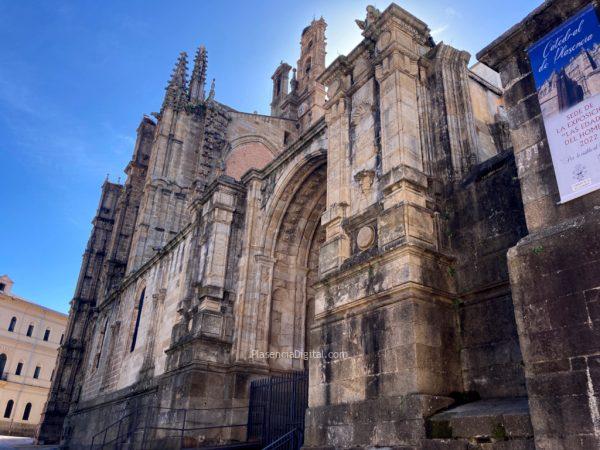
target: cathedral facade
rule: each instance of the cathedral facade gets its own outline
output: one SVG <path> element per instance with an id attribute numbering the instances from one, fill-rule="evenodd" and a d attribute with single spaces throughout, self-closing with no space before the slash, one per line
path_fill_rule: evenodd
<path id="1" fill-rule="evenodd" d="M 98 435 L 113 433 L 112 424 L 120 424 L 116 440 L 143 432 L 127 418 L 155 409 L 153 430 L 181 424 L 181 414 L 202 414 L 202 432 L 188 433 L 176 444 L 155 435 L 146 448 L 188 447 L 245 440 L 246 431 L 235 427 L 247 420 L 252 381 L 299 372 L 308 374 L 308 398 L 303 435 L 305 448 L 365 448 L 375 446 L 406 448 L 453 448 L 463 441 L 475 445 L 507 440 L 519 448 L 532 448 L 540 422 L 531 395 L 529 348 L 522 273 L 515 245 L 546 222 L 526 206 L 537 185 L 529 181 L 530 163 L 516 156 L 526 139 L 512 128 L 530 112 L 515 113 L 522 92 L 502 91 L 498 74 L 481 62 L 469 69 L 469 54 L 432 39 L 428 25 L 393 3 L 383 12 L 369 6 L 365 20 L 356 21 L 364 38 L 351 52 L 326 67 L 326 21 L 314 19 L 301 33 L 301 53 L 295 68 L 283 62 L 274 71 L 270 116 L 241 112 L 219 102 L 214 83 L 206 83 L 207 50 L 199 47 L 189 74 L 185 52 L 179 56 L 160 111 L 142 119 L 124 185 L 105 181 L 85 254 L 56 371 L 38 435 L 39 442 L 61 442 L 70 448 L 87 448 Z M 501 72 L 504 87 L 509 77 L 500 62 L 490 52 L 479 59 Z M 516 294 L 522 308 L 516 313 Z"/>

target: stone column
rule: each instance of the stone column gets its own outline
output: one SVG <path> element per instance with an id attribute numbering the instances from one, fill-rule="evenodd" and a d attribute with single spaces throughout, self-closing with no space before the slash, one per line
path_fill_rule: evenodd
<path id="1" fill-rule="evenodd" d="M 320 252 L 319 267 L 322 274 L 338 269 L 350 253 L 349 240 L 342 227 L 342 221 L 346 216 L 346 211 L 349 205 L 348 147 L 348 131 L 349 121 L 346 109 L 346 100 L 342 89 L 338 94 L 334 90 L 331 96 L 334 96 L 326 107 L 326 115 L 328 142 L 327 167 L 327 208 L 322 217 L 322 223 L 326 231 L 326 241 Z M 340 83 L 345 81 L 340 79 Z"/>
<path id="2" fill-rule="evenodd" d="M 551 1 L 545 3 L 526 18 L 479 53 L 478 59 L 500 72 L 505 92 L 504 96 L 511 131 L 529 234 L 508 252 L 508 258 L 515 313 L 524 363 L 532 422 L 537 449 L 587 449 L 600 447 L 600 190 L 563 204 L 559 204 L 559 194 L 531 69 L 525 49 L 590 2 L 580 0 L 567 2 Z"/>
<path id="3" fill-rule="evenodd" d="M 254 300 L 256 304 L 256 318 L 252 328 L 253 332 L 250 342 L 255 344 L 248 349 L 249 353 L 254 349 L 261 351 L 269 351 L 269 326 L 270 326 L 272 283 L 275 259 L 258 253 L 255 257 L 257 272 L 254 278 L 255 283 Z M 249 359 L 256 363 L 263 364 L 267 364 L 266 361 L 260 359 L 256 360 L 251 354 Z"/>
<path id="4" fill-rule="evenodd" d="M 235 192 L 225 186 L 217 186 L 210 198 L 204 205 L 202 212 L 203 217 L 202 221 L 206 227 L 205 257 L 203 270 L 201 274 L 199 293 L 199 310 L 209 310 L 220 313 L 221 302 L 225 285 L 226 271 L 232 220 L 235 209 L 236 197 Z"/>

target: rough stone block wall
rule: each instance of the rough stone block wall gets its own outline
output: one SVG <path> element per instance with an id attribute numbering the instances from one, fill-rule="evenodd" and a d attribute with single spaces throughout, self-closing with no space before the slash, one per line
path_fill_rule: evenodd
<path id="1" fill-rule="evenodd" d="M 458 185 L 442 209 L 442 223 L 450 246 L 457 257 L 453 270 L 457 284 L 461 355 L 464 390 L 476 393 L 482 398 L 526 395 L 524 376 L 512 301 L 510 291 L 506 252 L 527 233 L 514 158 L 509 150 L 473 168 L 470 174 Z"/>
<path id="2" fill-rule="evenodd" d="M 310 360 L 310 408 L 307 414 L 307 446 L 332 448 L 386 446 L 417 448 L 426 439 L 425 419 L 453 403 L 451 395 L 469 389 L 483 397 L 522 396 L 525 392 L 505 254 L 526 232 L 515 163 L 508 152 L 477 166 L 500 146 L 488 126 L 496 125 L 496 99 L 480 82 L 474 90 L 466 65 L 470 55 L 431 40 L 428 26 L 394 4 L 382 14 L 371 8 L 364 27 L 364 42 L 328 72 L 330 98 L 325 119 L 317 121 L 296 141 L 285 147 L 286 133 L 296 138 L 295 121 L 235 112 L 215 102 L 213 89 L 206 102 L 188 103 L 184 82 L 161 110 L 127 274 L 118 291 L 100 306 L 82 397 L 72 405 L 70 441 L 76 445 L 124 414 L 154 403 L 169 408 L 230 408 L 229 421 L 244 422 L 231 408 L 247 405 L 250 380 L 280 371 L 303 368 L 302 360 L 279 365 L 248 356 L 252 350 L 302 350 L 308 323 L 311 349 L 323 351 L 324 357 Z M 141 291 L 146 293 L 136 346 L 130 351 Z M 100 336 L 103 320 L 110 320 L 104 344 Z M 222 415 L 214 413 L 213 425 L 224 425 Z M 529 175 L 518 166 L 524 187 Z M 96 369 L 92 368 L 98 351 L 103 354 Z M 264 169 L 242 174 L 253 165 Z M 175 73 L 184 71 L 184 56 Z M 527 198 L 536 189 L 522 188 Z M 325 230 L 308 233 L 318 227 L 319 219 Z M 315 317 L 304 321 L 306 310 Z"/>
<path id="3" fill-rule="evenodd" d="M 478 58 L 500 72 L 505 92 L 505 100 L 529 234 L 509 251 L 508 258 L 516 319 L 524 362 L 531 417 L 537 447 L 562 450 L 598 448 L 600 444 L 600 411 L 598 407 L 598 385 L 596 360 L 600 347 L 600 340 L 595 323 L 595 310 L 600 282 L 599 248 L 598 243 L 600 190 L 561 204 L 533 76 L 526 52 L 526 48 L 591 2 L 583 0 L 561 1 L 553 0 L 544 3 L 526 18 L 479 53 Z"/>
<path id="4" fill-rule="evenodd" d="M 526 238 L 510 251 L 511 280 L 513 285 L 516 311 L 526 368 L 528 393 L 537 445 L 541 448 L 574 449 L 590 449 L 600 447 L 600 350 L 600 240 L 596 239 L 600 225 L 600 212 L 596 211 L 584 218 L 578 218 L 552 230 L 541 239 Z"/>
<path id="5" fill-rule="evenodd" d="M 389 305 L 366 311 L 349 318 L 322 325 L 312 330 L 311 347 L 327 355 L 332 351 L 345 356 L 310 360 L 308 428 L 312 434 L 307 438 L 312 449 L 326 444 L 336 447 L 346 447 L 370 445 L 411 445 L 424 435 L 424 421 L 430 400 L 439 408 L 451 403 L 450 398 L 438 397 L 433 401 L 428 395 L 441 395 L 460 390 L 457 362 L 454 353 L 445 351 L 456 339 L 452 305 L 432 305 L 429 301 L 405 299 Z"/>
<path id="6" fill-rule="evenodd" d="M 122 434 L 136 427 L 139 419 L 143 416 L 143 411 L 157 405 L 157 392 L 154 386 L 145 386 L 137 389 L 131 388 L 85 402 L 81 402 L 77 411 L 69 415 L 65 421 L 64 433 L 68 443 L 68 449 L 79 450 L 89 449 L 94 436 L 108 428 L 106 442 L 116 437 L 118 430 L 117 426 L 111 426 L 130 414 L 130 420 L 122 421 L 121 430 Z M 95 445 L 102 442 L 103 434 L 94 441 Z"/>

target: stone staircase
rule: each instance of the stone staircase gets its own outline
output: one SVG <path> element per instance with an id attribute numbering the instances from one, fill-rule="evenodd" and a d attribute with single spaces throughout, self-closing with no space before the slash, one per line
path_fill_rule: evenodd
<path id="1" fill-rule="evenodd" d="M 528 402 L 525 396 L 515 398 L 491 399 L 480 400 L 454 407 L 434 415 L 427 420 L 427 435 L 429 439 L 423 448 L 427 450 L 467 450 L 475 449 L 498 450 L 534 450 L 533 432 L 530 419 Z"/>

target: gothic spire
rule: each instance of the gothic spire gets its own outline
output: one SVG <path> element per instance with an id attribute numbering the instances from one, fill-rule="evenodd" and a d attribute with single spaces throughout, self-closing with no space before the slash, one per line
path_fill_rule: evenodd
<path id="1" fill-rule="evenodd" d="M 185 98 L 187 91 L 187 56 L 186 52 L 181 52 L 179 56 L 171 77 L 166 89 L 166 93 L 162 109 L 168 106 L 180 107 L 182 98 Z"/>
<path id="2" fill-rule="evenodd" d="M 197 50 L 194 62 L 194 67 L 191 78 L 190 85 L 190 100 L 193 102 L 198 102 L 204 100 L 205 96 L 205 86 L 207 66 L 207 52 L 205 47 L 202 44 Z"/>
<path id="3" fill-rule="evenodd" d="M 211 84 L 210 90 L 208 98 L 209 101 L 214 100 L 215 94 L 215 80 L 213 77 Z"/>

